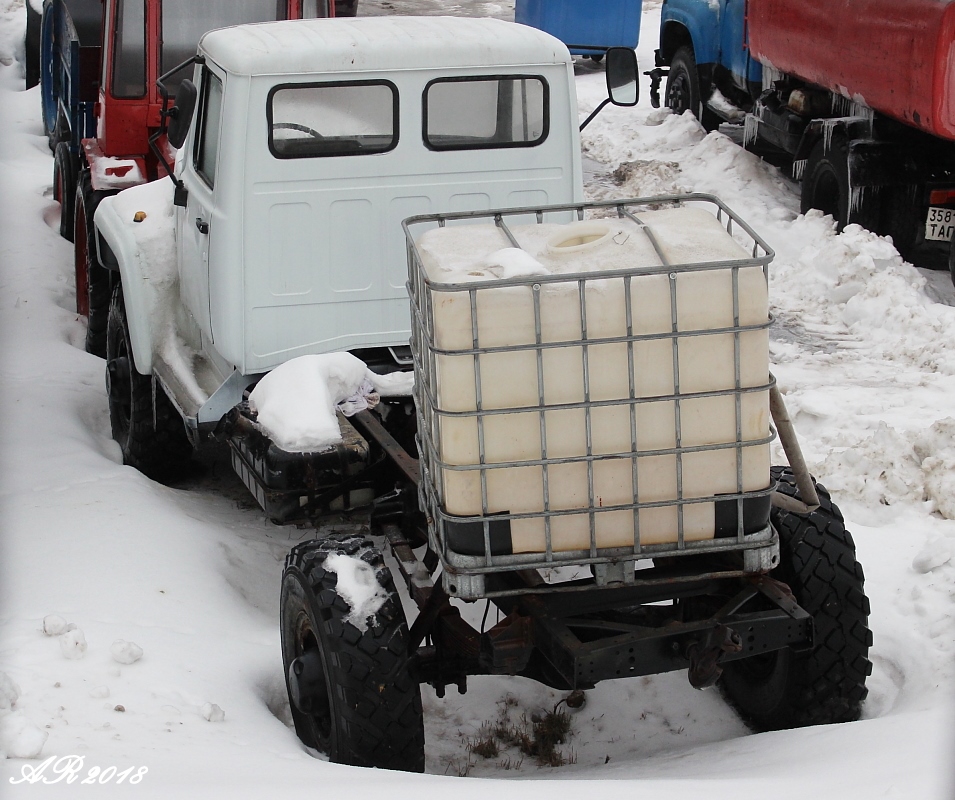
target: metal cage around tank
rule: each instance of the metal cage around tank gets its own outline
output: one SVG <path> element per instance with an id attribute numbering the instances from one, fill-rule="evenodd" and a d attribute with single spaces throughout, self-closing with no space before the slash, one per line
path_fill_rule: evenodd
<path id="1" fill-rule="evenodd" d="M 446 591 L 461 597 L 490 596 L 484 578 L 494 572 L 590 564 L 599 583 L 632 582 L 636 560 L 693 554 L 742 553 L 742 572 L 766 571 L 778 563 L 778 540 L 768 521 L 772 485 L 756 491 L 743 491 L 743 450 L 769 444 L 777 434 L 770 423 L 764 437 L 744 440 L 741 418 L 744 394 L 772 390 L 772 376 L 755 386 L 741 384 L 741 335 L 770 327 L 771 315 L 758 324 L 740 324 L 740 270 L 757 267 L 768 286 L 768 267 L 774 251 L 744 222 L 714 195 L 692 194 L 495 211 L 421 215 L 403 222 L 408 250 L 415 389 L 421 474 L 419 501 L 427 516 L 432 546 L 441 557 Z M 454 283 L 440 283 L 427 276 L 416 240 L 425 229 L 459 224 L 492 223 L 502 232 L 502 246 L 521 247 L 511 229 L 516 225 L 602 218 L 629 220 L 647 236 L 661 264 L 603 271 L 548 274 Z M 650 210 L 693 206 L 708 209 L 749 257 L 730 260 L 672 263 L 639 215 Z M 528 344 L 487 347 L 481 341 L 476 310 L 483 293 L 507 287 L 525 287 L 534 300 L 535 340 Z M 715 270 L 729 271 L 733 285 L 733 324 L 719 329 L 680 330 L 677 294 L 681 276 Z M 520 351 L 533 353 L 537 366 L 538 401 L 533 407 L 485 408 L 482 401 L 481 356 Z M 713 334 L 733 336 L 735 386 L 706 392 L 680 391 L 679 343 L 688 337 Z M 528 460 L 490 463 L 485 457 L 485 425 L 491 415 L 537 412 L 541 428 L 541 452 Z M 732 396 L 736 411 L 736 439 L 715 445 L 685 446 L 681 439 L 681 405 L 692 398 Z M 534 513 L 489 513 L 487 479 L 491 470 L 538 466 L 543 477 L 544 508 Z M 719 449 L 736 451 L 736 491 L 688 498 L 682 490 L 682 463 L 690 454 Z M 557 342 L 544 340 L 541 330 L 541 289 L 549 283 L 574 284 L 580 300 L 580 330 L 577 339 Z M 591 399 L 588 353 L 595 345 L 626 344 L 630 396 L 610 401 Z M 543 376 L 544 353 L 552 347 L 578 346 L 582 352 L 584 393 L 581 403 L 549 402 Z M 663 275 L 669 282 L 671 329 L 664 333 L 636 333 L 631 283 L 642 276 Z M 595 281 L 620 281 L 626 308 L 626 335 L 607 337 L 588 335 L 586 294 Z M 670 340 L 673 363 L 673 393 L 643 397 L 636 389 L 633 351 L 641 342 Z M 443 409 L 439 400 L 437 360 L 443 355 L 470 356 L 474 365 L 475 409 L 464 411 Z M 471 347 L 446 351 L 438 346 L 435 327 L 435 300 L 450 292 L 466 294 L 471 310 Z M 555 410 L 579 410 L 585 416 L 587 428 L 586 452 L 568 458 L 548 455 L 544 415 Z M 643 403 L 673 402 L 675 447 L 653 450 L 637 449 L 637 410 Z M 589 499 L 586 508 L 556 509 L 548 498 L 548 470 L 560 464 L 586 465 Z M 632 466 L 632 501 L 603 507 L 594 496 L 594 466 L 602 460 L 630 458 Z M 639 501 L 638 459 L 671 455 L 676 460 L 676 497 L 661 501 Z M 630 438 L 613 453 L 594 452 L 590 432 L 594 410 L 613 405 L 630 408 Z M 482 515 L 464 516 L 447 513 L 441 476 L 453 472 L 476 472 L 480 477 Z M 479 456 L 473 464 L 454 464 L 442 458 L 441 420 L 474 419 L 477 428 Z M 703 540 L 688 541 L 683 532 L 687 507 L 696 503 L 718 503 L 729 510 L 733 528 Z M 501 537 L 514 521 L 543 518 L 544 547 L 532 552 L 502 552 Z M 677 523 L 670 542 L 650 544 L 641 540 L 640 511 L 675 506 Z M 597 522 L 599 515 L 622 511 L 633 513 L 633 539 L 624 546 L 598 547 Z M 555 550 L 552 529 L 557 518 L 572 514 L 588 516 L 589 548 Z M 750 508 L 760 508 L 755 528 L 746 522 Z M 479 543 L 476 548 L 460 547 L 464 533 Z"/>

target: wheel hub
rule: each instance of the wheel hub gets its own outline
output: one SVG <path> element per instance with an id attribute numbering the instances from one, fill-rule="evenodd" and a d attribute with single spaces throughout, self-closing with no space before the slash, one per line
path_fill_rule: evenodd
<path id="1" fill-rule="evenodd" d="M 300 656 L 290 662 L 288 672 L 288 687 L 291 701 L 302 714 L 321 717 L 327 715 L 329 707 L 321 656 L 317 648 L 306 651 Z"/>

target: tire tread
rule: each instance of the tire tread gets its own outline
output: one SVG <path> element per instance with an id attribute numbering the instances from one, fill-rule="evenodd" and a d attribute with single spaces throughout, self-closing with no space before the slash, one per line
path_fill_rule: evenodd
<path id="1" fill-rule="evenodd" d="M 371 540 L 362 535 L 332 533 L 323 538 L 297 545 L 286 558 L 286 573 L 295 572 L 308 588 L 317 606 L 316 618 L 322 618 L 323 638 L 330 651 L 331 682 L 340 691 L 338 752 L 329 754 L 333 761 L 347 764 L 419 772 L 424 771 L 424 735 L 420 688 L 407 670 L 408 630 L 394 582 L 380 552 Z M 334 552 L 359 558 L 374 568 L 378 584 L 390 595 L 362 631 L 346 619 L 350 606 L 336 591 L 337 574 L 324 568 L 325 559 Z M 300 738 L 308 745 L 316 746 L 306 718 L 293 707 L 293 715 Z"/>
<path id="2" fill-rule="evenodd" d="M 721 683 L 724 693 L 745 719 L 758 729 L 767 730 L 852 721 L 859 718 L 867 690 L 865 684 L 872 667 L 867 655 L 873 639 L 868 627 L 869 602 L 864 593 L 864 571 L 856 559 L 854 542 L 827 490 L 817 483 L 820 507 L 806 516 L 773 508 L 772 521 L 780 536 L 781 565 L 773 575 L 791 586 L 800 605 L 813 616 L 815 633 L 813 648 L 807 652 L 791 652 L 783 693 L 773 702 L 755 701 L 747 694 L 748 686 L 729 665 Z M 773 478 L 778 481 L 777 491 L 792 497 L 799 497 L 794 476 L 788 468 L 773 468 Z"/>

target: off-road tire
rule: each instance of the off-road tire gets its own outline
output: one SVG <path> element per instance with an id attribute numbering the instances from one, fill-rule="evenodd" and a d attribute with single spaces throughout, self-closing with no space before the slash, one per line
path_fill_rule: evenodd
<path id="1" fill-rule="evenodd" d="M 109 310 L 106 335 L 107 390 L 112 436 L 122 447 L 123 463 L 135 467 L 149 477 L 162 482 L 169 482 L 179 477 L 189 464 L 192 448 L 185 431 L 183 420 L 157 382 L 154 395 L 152 378 L 138 373 L 134 364 L 122 290 L 119 284 L 113 292 Z"/>
<path id="2" fill-rule="evenodd" d="M 706 131 L 718 130 L 721 120 L 719 116 L 705 106 L 701 93 L 701 82 L 692 46 L 687 45 L 679 48 L 674 55 L 669 66 L 665 91 L 665 104 L 676 114 L 681 114 L 688 110 L 699 120 Z"/>
<path id="3" fill-rule="evenodd" d="M 102 358 L 106 358 L 106 335 L 112 291 L 109 272 L 99 264 L 95 254 L 95 247 L 93 217 L 97 206 L 104 195 L 92 190 L 89 170 L 83 169 L 77 182 L 74 216 L 74 252 L 77 298 L 77 312 L 86 314 L 88 321 L 85 349 L 88 353 Z"/>
<path id="4" fill-rule="evenodd" d="M 78 166 L 76 157 L 72 154 L 66 142 L 59 142 L 54 148 L 54 167 L 53 182 L 54 198 L 61 206 L 59 232 L 62 237 L 72 242 L 74 230 L 74 207 Z"/>
<path id="5" fill-rule="evenodd" d="M 291 710 L 297 734 L 304 744 L 326 754 L 335 763 L 418 772 L 424 771 L 424 735 L 420 687 L 408 672 L 408 630 L 398 593 L 381 554 L 368 538 L 357 534 L 332 533 L 323 538 L 298 545 L 288 555 L 282 582 L 281 623 L 283 662 L 288 687 L 290 664 L 307 651 L 319 651 L 324 692 L 317 700 L 318 712 L 302 713 L 292 701 Z M 387 592 L 387 598 L 363 631 L 346 619 L 351 611 L 347 602 L 336 592 L 337 574 L 325 568 L 325 560 L 333 552 L 358 558 L 373 567 L 378 584 Z"/>
<path id="6" fill-rule="evenodd" d="M 865 684 L 872 667 L 867 655 L 873 639 L 867 624 L 870 603 L 865 595 L 863 569 L 856 559 L 854 544 L 839 511 L 822 485 L 816 485 L 821 507 L 806 516 L 773 508 L 772 522 L 779 535 L 781 552 L 780 566 L 770 574 L 790 586 L 799 605 L 814 617 L 814 642 L 811 649 L 804 651 L 788 649 L 725 664 L 720 684 L 723 692 L 747 722 L 759 730 L 774 730 L 858 720 L 867 690 Z M 778 491 L 791 497 L 798 497 L 794 476 L 788 468 L 773 468 L 773 478 L 778 480 Z"/>

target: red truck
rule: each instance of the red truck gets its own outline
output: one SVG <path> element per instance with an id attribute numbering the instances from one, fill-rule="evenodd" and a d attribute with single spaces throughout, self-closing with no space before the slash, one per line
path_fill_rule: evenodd
<path id="1" fill-rule="evenodd" d="M 159 136 L 164 105 L 156 80 L 195 54 L 199 38 L 208 30 L 244 23 L 335 16 L 335 4 L 327 0 L 235 0 L 225 3 L 197 3 L 193 0 L 44 0 L 40 16 L 27 0 L 27 84 L 39 77 L 44 125 L 54 155 L 53 196 L 61 205 L 60 234 L 74 242 L 77 312 L 88 317 L 86 350 L 105 357 L 106 326 L 111 289 L 111 274 L 90 257 L 89 243 L 94 210 L 102 198 L 128 187 L 163 177 L 157 152 L 150 145 L 150 138 L 161 153 L 166 147 L 165 136 Z M 184 74 L 180 73 L 165 82 L 171 101 Z M 39 60 L 39 76 L 32 75 L 31 63 Z"/>
<path id="2" fill-rule="evenodd" d="M 890 235 L 904 257 L 922 266 L 951 269 L 955 281 L 955 85 L 955 0 L 800 0 L 664 0 L 654 88 L 666 74 L 665 104 L 679 113 L 689 109 L 711 130 L 725 121 L 745 119 L 745 144 L 755 149 L 780 151 L 791 159 L 793 177 L 802 181 L 801 202 L 803 212 L 815 207 L 833 215 L 840 228 L 855 221 L 882 235 Z"/>

